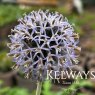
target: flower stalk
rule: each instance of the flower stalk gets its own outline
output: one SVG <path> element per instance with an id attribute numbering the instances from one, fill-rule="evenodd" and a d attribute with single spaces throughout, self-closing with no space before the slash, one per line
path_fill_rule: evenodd
<path id="1" fill-rule="evenodd" d="M 38 81 L 37 82 L 37 86 L 36 95 L 40 95 L 41 94 L 42 82 Z"/>

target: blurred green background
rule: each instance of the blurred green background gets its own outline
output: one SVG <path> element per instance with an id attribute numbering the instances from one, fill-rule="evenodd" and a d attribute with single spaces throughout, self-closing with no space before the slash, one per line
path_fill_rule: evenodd
<path id="1" fill-rule="evenodd" d="M 75 32 L 79 33 L 80 37 L 80 45 L 82 48 L 82 50 L 80 56 L 80 61 L 77 67 L 82 69 L 77 69 L 76 67 L 76 70 L 85 70 L 86 72 L 90 70 L 95 70 L 95 0 L 0 0 L 0 95 L 35 95 L 36 83 L 29 79 L 24 79 L 21 74 L 19 74 L 11 69 L 11 68 L 14 63 L 11 61 L 12 59 L 6 56 L 8 55 L 6 55 L 9 51 L 9 49 L 7 47 L 7 43 L 9 42 L 8 35 L 10 34 L 11 30 L 14 26 L 18 24 L 17 20 L 22 17 L 24 13 L 28 13 L 32 11 L 33 10 L 43 9 L 44 10 L 48 9 L 51 11 L 57 11 L 67 17 L 70 23 L 74 26 L 75 30 Z M 87 79 L 89 80 L 79 80 L 78 79 L 79 83 L 73 83 L 69 85 L 62 85 L 60 81 L 60 83 L 47 81 L 43 83 L 42 92 L 41 94 L 44 95 L 88 95 L 95 95 L 95 80 Z M 68 80 L 71 81 L 73 80 Z"/>

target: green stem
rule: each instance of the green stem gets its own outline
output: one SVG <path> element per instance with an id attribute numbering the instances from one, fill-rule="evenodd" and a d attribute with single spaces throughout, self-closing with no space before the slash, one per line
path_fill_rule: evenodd
<path id="1" fill-rule="evenodd" d="M 36 95 L 40 95 L 41 93 L 42 82 L 38 81 L 37 84 L 37 86 Z"/>

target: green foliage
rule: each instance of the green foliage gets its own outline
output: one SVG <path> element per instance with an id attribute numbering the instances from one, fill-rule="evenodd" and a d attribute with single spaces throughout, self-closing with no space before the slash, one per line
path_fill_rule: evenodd
<path id="1" fill-rule="evenodd" d="M 62 91 L 57 92 L 51 91 L 51 86 L 52 86 L 50 81 L 46 81 L 43 85 L 43 87 L 42 94 L 45 95 L 54 95 L 52 94 L 57 95 L 71 95 L 71 93 L 74 93 L 79 89 L 86 86 L 88 87 L 92 87 L 92 86 L 91 82 L 84 80 L 81 80 L 74 82 L 69 88 L 61 90 Z M 79 95 L 84 95 L 86 94 L 79 93 Z"/>
<path id="2" fill-rule="evenodd" d="M 7 52 L 6 51 L 2 51 L 1 53 L 0 51 L 0 71 L 6 71 L 10 70 L 13 63 L 11 62 L 11 58 L 7 56 Z"/>
<path id="3" fill-rule="evenodd" d="M 73 83 L 71 86 L 66 89 L 65 88 L 57 92 L 58 91 L 53 91 L 51 90 L 52 84 L 50 81 L 45 81 L 43 84 L 42 91 L 42 95 L 72 95 L 70 94 L 74 95 L 71 93 L 75 93 L 79 88 L 82 88 L 86 86 L 87 87 L 92 87 L 92 85 L 89 81 L 83 80 L 79 80 L 79 84 L 78 82 Z M 34 91 L 32 91 L 32 94 L 29 93 L 27 89 L 20 88 L 16 87 L 11 88 L 9 87 L 3 87 L 1 88 L 0 89 L 0 95 L 35 95 Z M 77 93 L 77 95 L 86 95 L 82 93 L 81 93 Z"/>
<path id="4" fill-rule="evenodd" d="M 51 90 L 51 86 L 52 86 L 50 81 L 46 81 L 45 83 L 44 81 L 43 88 L 43 92 L 42 90 L 43 95 L 53 95 L 53 92 Z"/>
<path id="5" fill-rule="evenodd" d="M 77 90 L 86 86 L 88 87 L 92 87 L 93 86 L 91 82 L 84 80 L 78 80 L 72 84 L 68 89 L 63 90 L 63 94 L 61 95 L 71 95 L 71 93 L 75 93 Z M 82 94 L 81 92 L 80 94 Z"/>
<path id="6" fill-rule="evenodd" d="M 0 79 L 0 89 L 3 83 L 2 79 L 1 81 Z"/>
<path id="7" fill-rule="evenodd" d="M 30 95 L 29 91 L 27 89 L 16 87 L 11 87 L 13 88 L 9 87 L 2 87 L 3 83 L 4 82 L 0 80 L 0 95 Z"/>
<path id="8" fill-rule="evenodd" d="M 91 25 L 91 27 L 94 31 L 95 29 L 95 23 L 94 21 Z"/>
<path id="9" fill-rule="evenodd" d="M 44 91 L 49 91 L 51 89 L 51 85 L 52 86 L 50 81 L 46 81 L 43 85 Z"/>
<path id="10" fill-rule="evenodd" d="M 29 9 L 24 9 L 24 10 L 19 7 L 20 6 L 14 5 L 10 5 L 6 4 L 8 5 L 0 4 L 0 26 L 2 26 L 6 24 L 8 24 L 14 21 L 15 21 L 19 18 L 20 18 L 23 13 L 29 11 Z"/>
<path id="11" fill-rule="evenodd" d="M 6 48 L 6 44 L 7 46 L 8 41 L 4 40 L 5 41 L 0 41 L 0 51 L 7 49 Z"/>
<path id="12" fill-rule="evenodd" d="M 78 93 L 78 95 L 87 95 L 89 94 Z"/>
<path id="13" fill-rule="evenodd" d="M 94 21 L 95 17 L 95 13 L 94 13 L 87 11 L 83 11 L 85 12 L 81 15 L 80 16 L 73 13 L 74 14 L 68 15 L 67 16 L 72 25 L 74 24 L 75 32 L 79 33 L 80 35 L 84 35 L 84 31 L 83 30 L 84 26 L 86 26 L 94 30 L 95 29 L 95 25 Z"/>
<path id="14" fill-rule="evenodd" d="M 14 87 L 16 88 L 4 87 L 6 88 L 1 88 L 0 91 L 0 95 L 30 95 L 28 91 L 26 89 L 18 88 Z"/>

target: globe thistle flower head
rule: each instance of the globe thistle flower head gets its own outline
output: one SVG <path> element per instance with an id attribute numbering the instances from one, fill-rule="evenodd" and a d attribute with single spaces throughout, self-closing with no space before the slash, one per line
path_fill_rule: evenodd
<path id="1" fill-rule="evenodd" d="M 13 61 L 17 64 L 13 67 L 16 68 L 18 68 L 23 71 L 26 75 L 27 78 L 33 78 L 31 79 L 41 80 L 45 79 L 47 70 L 62 70 L 72 66 L 78 63 L 78 56 L 80 49 L 77 45 L 79 40 L 79 38 L 78 34 L 74 33 L 74 29 L 73 29 L 72 25 L 70 25 L 67 19 L 57 12 L 53 13 L 54 12 L 50 13 L 48 10 L 44 11 L 40 10 L 38 11 L 33 11 L 27 15 L 26 14 L 23 18 L 19 19 L 19 24 L 12 29 L 11 31 L 11 35 L 9 35 L 9 37 L 11 41 L 8 45 L 10 49 L 10 53 L 8 55 L 12 56 L 13 57 Z"/>

